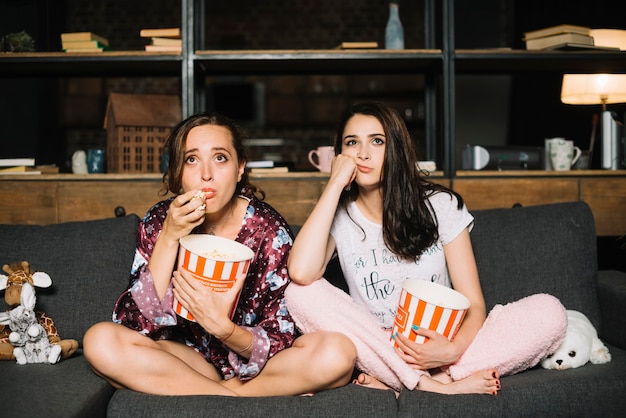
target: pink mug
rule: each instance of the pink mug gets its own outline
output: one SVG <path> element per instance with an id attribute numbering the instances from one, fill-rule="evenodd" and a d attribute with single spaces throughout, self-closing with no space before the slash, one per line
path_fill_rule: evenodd
<path id="1" fill-rule="evenodd" d="M 308 155 L 308 158 L 311 164 L 315 167 L 321 172 L 331 172 L 331 167 L 332 159 L 334 158 L 335 154 L 333 146 L 320 146 L 315 150 L 311 150 Z"/>

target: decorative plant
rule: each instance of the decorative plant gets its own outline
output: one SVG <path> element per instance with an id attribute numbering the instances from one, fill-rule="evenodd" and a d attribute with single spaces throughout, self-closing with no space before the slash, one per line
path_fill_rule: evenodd
<path id="1" fill-rule="evenodd" d="M 24 31 L 20 32 L 7 34 L 1 38 L 0 44 L 2 51 L 7 52 L 30 52 L 35 51 L 34 43 L 34 39 L 30 35 Z"/>

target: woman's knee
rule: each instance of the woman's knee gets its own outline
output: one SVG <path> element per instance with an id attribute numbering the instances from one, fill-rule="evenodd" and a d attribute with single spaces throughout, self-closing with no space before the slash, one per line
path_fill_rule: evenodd
<path id="1" fill-rule="evenodd" d="M 356 347 L 350 339 L 343 334 L 336 332 L 316 332 L 299 338 L 307 338 L 306 345 L 309 351 L 308 366 L 311 367 L 313 372 L 322 370 L 326 370 L 339 376 L 346 374 L 351 374 L 355 364 L 357 353 Z"/>
<path id="2" fill-rule="evenodd" d="M 526 303 L 523 309 L 528 317 L 528 313 L 534 313 L 538 320 L 538 328 L 543 330 L 551 334 L 557 334 L 564 333 L 567 326 L 567 316 L 566 309 L 559 299 L 549 294 L 542 293 L 529 296 L 521 300 Z"/>
<path id="3" fill-rule="evenodd" d="M 110 322 L 102 322 L 94 325 L 87 330 L 83 338 L 83 348 L 84 354 L 88 362 L 96 369 L 100 371 L 104 371 L 109 363 L 115 362 L 115 358 L 119 358 L 119 351 L 122 349 L 119 334 L 121 325 Z"/>

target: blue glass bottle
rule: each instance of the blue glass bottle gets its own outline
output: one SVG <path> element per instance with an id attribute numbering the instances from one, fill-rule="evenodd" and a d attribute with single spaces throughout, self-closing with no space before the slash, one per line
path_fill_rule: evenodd
<path id="1" fill-rule="evenodd" d="M 385 49 L 404 49 L 404 36 L 403 27 L 399 17 L 399 6 L 397 2 L 391 2 L 389 5 L 389 17 L 385 31 Z"/>

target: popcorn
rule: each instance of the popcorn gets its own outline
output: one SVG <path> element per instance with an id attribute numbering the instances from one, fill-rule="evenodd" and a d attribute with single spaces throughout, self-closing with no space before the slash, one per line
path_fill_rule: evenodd
<path id="1" fill-rule="evenodd" d="M 206 196 L 205 195 L 204 191 L 200 190 L 198 190 L 194 195 L 192 198 L 192 200 L 195 199 L 200 199 L 204 200 Z"/>
<path id="2" fill-rule="evenodd" d="M 199 190 L 192 198 L 191 200 L 197 199 L 201 199 L 204 201 L 206 198 L 205 193 L 201 190 Z M 204 211 L 206 208 L 206 204 L 203 204 L 197 208 L 196 207 L 196 211 Z"/>
<path id="3" fill-rule="evenodd" d="M 204 252 L 200 256 L 207 258 L 220 261 L 227 261 L 237 259 L 237 254 L 233 253 L 224 253 L 215 249 L 210 250 L 212 251 Z"/>

